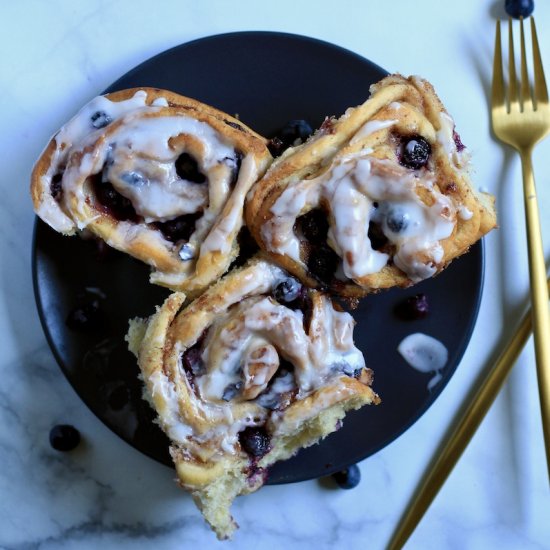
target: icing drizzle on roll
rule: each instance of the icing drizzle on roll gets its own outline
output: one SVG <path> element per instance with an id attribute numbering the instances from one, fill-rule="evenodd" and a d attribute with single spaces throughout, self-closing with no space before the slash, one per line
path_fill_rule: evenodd
<path id="1" fill-rule="evenodd" d="M 262 237 L 269 251 L 288 255 L 296 261 L 300 261 L 300 237 L 293 228 L 301 212 L 326 204 L 330 210 L 329 221 L 328 244 L 341 257 L 344 276 L 355 279 L 380 271 L 391 260 L 389 255 L 374 249 L 368 235 L 370 221 L 376 222 L 390 243 L 395 246 L 393 262 L 415 282 L 432 276 L 436 271 L 435 264 L 441 260 L 443 251 L 439 241 L 450 236 L 455 226 L 457 213 L 452 201 L 436 189 L 428 176 L 406 169 L 391 161 L 378 159 L 370 155 L 368 149 L 342 157 L 337 157 L 326 171 L 316 178 L 302 180 L 286 188 L 271 207 L 272 217 L 262 226 Z M 419 199 L 420 190 L 425 200 Z"/>

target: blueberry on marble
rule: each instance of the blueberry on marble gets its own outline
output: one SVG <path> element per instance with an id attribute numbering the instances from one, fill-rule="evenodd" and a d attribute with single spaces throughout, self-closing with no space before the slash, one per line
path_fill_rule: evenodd
<path id="1" fill-rule="evenodd" d="M 140 187 L 145 185 L 150 181 L 142 173 L 134 171 L 127 171 L 121 173 L 119 177 L 125 183 L 132 186 L 136 187 Z"/>
<path id="2" fill-rule="evenodd" d="M 112 122 L 113 118 L 103 111 L 98 111 L 93 113 L 90 118 L 92 126 L 97 129 L 103 128 Z"/>
<path id="3" fill-rule="evenodd" d="M 274 291 L 274 296 L 277 301 L 287 303 L 291 302 L 295 300 L 299 297 L 302 286 L 297 280 L 291 277 L 288 277 L 278 284 Z"/>
<path id="4" fill-rule="evenodd" d="M 506 0 L 505 5 L 505 10 L 508 15 L 514 18 L 527 18 L 533 13 L 534 9 L 534 0 Z"/>
<path id="5" fill-rule="evenodd" d="M 50 432 L 49 437 L 50 445 L 56 450 L 65 452 L 70 451 L 76 448 L 80 442 L 81 438 L 79 431 L 71 425 L 60 424 L 53 427 Z"/>
<path id="6" fill-rule="evenodd" d="M 356 487 L 360 483 L 361 477 L 361 473 L 359 467 L 356 465 L 352 465 L 347 468 L 337 473 L 333 474 L 333 478 L 341 489 L 351 489 Z"/>
<path id="7" fill-rule="evenodd" d="M 399 161 L 402 165 L 408 168 L 417 169 L 421 168 L 427 164 L 431 153 L 431 146 L 422 136 L 413 136 L 402 139 Z"/>
<path id="8" fill-rule="evenodd" d="M 386 216 L 386 225 L 389 230 L 394 233 L 400 233 L 406 230 L 409 224 L 409 215 L 403 209 L 399 208 L 391 208 L 388 212 Z"/>
<path id="9" fill-rule="evenodd" d="M 243 449 L 252 457 L 260 457 L 265 455 L 270 449 L 270 439 L 267 433 L 263 428 L 255 427 L 248 427 L 239 433 L 239 441 Z"/>

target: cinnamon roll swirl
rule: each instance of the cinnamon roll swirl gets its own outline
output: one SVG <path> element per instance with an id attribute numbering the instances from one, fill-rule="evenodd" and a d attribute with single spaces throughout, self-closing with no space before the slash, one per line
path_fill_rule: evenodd
<path id="1" fill-rule="evenodd" d="M 252 190 L 246 209 L 246 220 L 255 239 L 274 261 L 311 286 L 324 288 L 343 296 L 360 296 L 392 286 L 408 286 L 436 274 L 496 225 L 493 196 L 475 191 L 468 176 L 468 154 L 455 129 L 454 123 L 429 83 L 421 78 L 392 75 L 372 86 L 370 98 L 363 105 L 348 109 L 340 119 L 328 119 L 306 143 L 288 150 L 272 164 L 267 173 Z"/>
<path id="2" fill-rule="evenodd" d="M 276 461 L 285 459 L 334 431 L 346 411 L 380 401 L 371 388 L 372 372 L 366 367 L 362 353 L 353 345 L 353 317 L 338 308 L 327 295 L 306 288 L 279 268 L 255 257 L 243 268 L 233 271 L 188 305 L 182 293 L 173 293 L 149 320 L 133 320 L 128 336 L 130 348 L 137 356 L 146 387 L 146 396 L 158 414 L 159 423 L 171 440 L 171 452 L 181 485 L 190 492 L 205 518 L 220 538 L 228 538 L 236 527 L 229 510 L 234 497 L 256 490 L 264 483 L 268 467 Z"/>
<path id="3" fill-rule="evenodd" d="M 31 191 L 36 213 L 55 230 L 68 235 L 87 229 L 111 246 L 152 265 L 151 281 L 178 290 L 199 291 L 223 274 L 238 253 L 237 236 L 243 224 L 243 207 L 246 194 L 255 181 L 263 174 L 271 160 L 265 140 L 234 118 L 202 103 L 164 90 L 146 88 L 126 90 L 95 98 L 55 134 L 37 163 L 32 174 Z"/>

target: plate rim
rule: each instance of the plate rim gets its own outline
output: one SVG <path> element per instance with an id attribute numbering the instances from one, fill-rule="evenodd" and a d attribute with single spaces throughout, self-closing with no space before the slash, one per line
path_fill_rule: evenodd
<path id="1" fill-rule="evenodd" d="M 343 468 L 364 460 L 377 453 L 398 439 L 419 420 L 442 394 L 459 366 L 467 349 L 477 323 L 483 295 L 486 263 L 485 242 L 483 237 L 471 247 L 479 247 L 476 272 L 474 308 L 470 312 L 466 330 L 461 334 L 460 342 L 455 349 L 459 350 L 451 369 L 446 369 L 444 379 L 440 382 L 436 397 L 430 397 L 401 428 L 398 432 L 389 435 L 369 450 L 368 454 L 360 453 L 360 458 L 349 461 L 347 465 L 329 468 L 320 475 L 300 476 L 287 480 L 283 478 L 276 481 L 267 480 L 269 485 L 279 485 L 298 482 L 330 476 Z M 122 75 L 105 89 L 102 94 L 111 89 L 121 88 L 117 84 L 124 79 L 130 78 L 143 67 L 173 53 L 201 44 L 223 39 L 250 37 L 257 38 L 264 36 L 311 43 L 323 48 L 327 48 L 353 58 L 381 73 L 389 74 L 386 70 L 358 53 L 333 43 L 310 36 L 285 32 L 257 30 L 248 30 L 214 34 L 194 39 L 171 47 L 144 60 Z M 55 343 L 46 318 L 39 282 L 39 275 L 37 237 L 40 225 L 45 225 L 44 229 L 51 229 L 35 214 L 32 238 L 31 260 L 32 280 L 35 302 L 43 332 L 49 347 L 61 371 L 77 396 L 86 406 L 107 428 L 131 447 L 156 462 L 172 467 L 151 454 L 147 449 L 137 448 L 130 439 L 114 430 L 107 420 L 95 411 L 90 399 L 79 392 L 68 373 L 68 369 Z"/>

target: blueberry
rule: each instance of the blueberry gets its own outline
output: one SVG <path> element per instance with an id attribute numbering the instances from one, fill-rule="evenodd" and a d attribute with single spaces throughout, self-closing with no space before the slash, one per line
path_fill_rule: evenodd
<path id="1" fill-rule="evenodd" d="M 534 9 L 534 0 L 506 0 L 505 7 L 506 13 L 510 16 L 514 18 L 521 18 L 519 17 L 527 18 L 533 13 Z"/>
<path id="2" fill-rule="evenodd" d="M 328 232 L 329 226 L 327 214 L 323 209 L 318 208 L 310 211 L 297 219 L 297 224 L 301 230 L 305 238 L 311 241 L 314 241 L 314 244 L 321 240 L 325 240 Z"/>
<path id="3" fill-rule="evenodd" d="M 295 300 L 299 297 L 302 286 L 297 280 L 291 277 L 288 277 L 278 284 L 274 291 L 274 296 L 277 301 L 282 302 L 288 303 Z"/>
<path id="4" fill-rule="evenodd" d="M 182 358 L 182 362 L 184 369 L 188 375 L 196 376 L 201 372 L 203 364 L 202 357 L 202 351 L 200 346 L 195 346 L 190 348 L 184 353 Z"/>
<path id="5" fill-rule="evenodd" d="M 401 302 L 395 307 L 394 311 L 396 315 L 403 320 L 414 320 L 424 318 L 428 315 L 430 309 L 428 300 L 426 294 L 420 293 L 407 298 Z"/>
<path id="6" fill-rule="evenodd" d="M 120 179 L 125 183 L 132 186 L 140 187 L 148 183 L 149 181 L 142 173 L 133 171 L 128 171 L 120 173 Z"/>
<path id="7" fill-rule="evenodd" d="M 459 134 L 453 128 L 453 140 L 455 144 L 456 148 L 459 153 L 463 151 L 466 147 L 462 142 Z"/>
<path id="8" fill-rule="evenodd" d="M 186 243 L 180 248 L 179 255 L 182 261 L 188 261 L 194 258 L 195 256 L 195 251 L 193 246 L 188 243 Z"/>
<path id="9" fill-rule="evenodd" d="M 63 190 L 61 180 L 62 182 L 62 173 L 58 173 L 53 176 L 51 180 L 50 187 L 50 192 L 52 196 L 55 200 L 59 202 L 62 196 Z"/>
<path id="10" fill-rule="evenodd" d="M 345 489 L 351 489 L 356 487 L 360 483 L 361 477 L 361 473 L 359 467 L 356 465 L 352 465 L 347 468 L 332 475 L 334 479 L 340 488 Z"/>
<path id="11" fill-rule="evenodd" d="M 102 181 L 102 174 L 97 174 L 93 181 L 94 190 L 97 200 L 104 208 L 108 210 L 109 214 L 121 221 L 129 220 L 133 221 L 137 221 L 137 215 L 131 201 L 116 191 L 110 182 L 106 181 Z"/>
<path id="12" fill-rule="evenodd" d="M 431 151 L 431 146 L 422 136 L 414 136 L 412 137 L 404 138 L 401 143 L 401 147 L 399 156 L 399 160 L 402 165 L 408 168 L 415 169 L 419 169 L 427 164 Z"/>
<path id="13" fill-rule="evenodd" d="M 184 241 L 188 241 L 195 230 L 197 219 L 203 214 L 200 212 L 192 214 L 186 214 L 165 222 L 155 222 L 155 227 L 161 231 L 166 239 L 172 242 Z"/>
<path id="14" fill-rule="evenodd" d="M 182 153 L 175 161 L 175 166 L 176 172 L 181 179 L 195 183 L 204 183 L 206 180 L 206 176 L 200 172 L 197 161 L 190 155 L 186 153 Z"/>
<path id="15" fill-rule="evenodd" d="M 248 427 L 239 433 L 239 440 L 242 447 L 248 454 L 254 457 L 260 457 L 265 455 L 270 449 L 270 439 L 267 433 L 263 428 L 253 427 Z"/>
<path id="16" fill-rule="evenodd" d="M 307 262 L 308 269 L 310 273 L 322 282 L 327 284 L 331 283 L 332 280 L 340 262 L 339 256 L 329 247 L 325 245 L 325 246 L 314 247 L 310 252 Z"/>
<path id="17" fill-rule="evenodd" d="M 103 315 L 100 306 L 99 299 L 94 298 L 77 306 L 70 311 L 66 319 L 66 325 L 71 329 L 77 331 L 86 331 L 95 329 L 99 327 L 103 319 Z"/>
<path id="18" fill-rule="evenodd" d="M 409 223 L 409 217 L 408 213 L 404 211 L 400 208 L 393 208 L 388 211 L 386 218 L 386 225 L 389 230 L 394 233 L 400 233 L 404 231 L 408 227 Z"/>
<path id="19" fill-rule="evenodd" d="M 98 129 L 102 128 L 106 126 L 112 122 L 113 118 L 103 111 L 98 111 L 91 115 L 91 123 L 94 128 Z"/>
<path id="20" fill-rule="evenodd" d="M 242 382 L 238 382 L 238 383 L 231 384 L 226 387 L 223 393 L 222 398 L 224 401 L 231 401 L 240 391 L 242 386 Z"/>
<path id="21" fill-rule="evenodd" d="M 49 436 L 50 445 L 56 450 L 61 451 L 70 451 L 77 447 L 80 442 L 81 438 L 79 431 L 71 425 L 56 425 L 51 430 Z"/>

